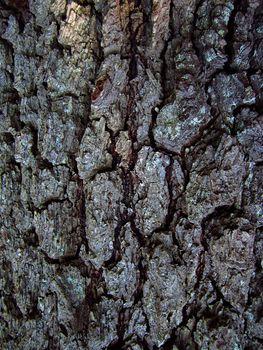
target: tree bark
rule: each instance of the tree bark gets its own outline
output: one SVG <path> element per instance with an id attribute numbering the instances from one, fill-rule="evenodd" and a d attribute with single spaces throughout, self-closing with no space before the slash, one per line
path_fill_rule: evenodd
<path id="1" fill-rule="evenodd" d="M 263 157 L 262 138 L 263 76 L 263 0 L 14 0 L 0 0 L 0 165 L 1 265 L 0 292 L 1 308 L 0 327 L 1 349 L 53 349 L 69 350 L 212 349 L 238 350 L 263 349 L 262 257 L 263 253 L 262 228 L 262 171 Z"/>

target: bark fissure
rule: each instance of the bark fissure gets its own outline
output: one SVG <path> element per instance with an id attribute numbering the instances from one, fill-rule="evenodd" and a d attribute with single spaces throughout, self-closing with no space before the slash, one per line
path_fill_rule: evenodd
<path id="1" fill-rule="evenodd" d="M 262 27 L 262 0 L 219 0 L 177 1 L 173 0 L 69 1 L 3 0 L 0 5 L 0 228 L 1 267 L 0 292 L 1 316 L 1 345 L 3 349 L 109 349 L 146 350 L 169 349 L 259 349 L 262 345 L 262 226 L 262 64 L 263 60 Z"/>

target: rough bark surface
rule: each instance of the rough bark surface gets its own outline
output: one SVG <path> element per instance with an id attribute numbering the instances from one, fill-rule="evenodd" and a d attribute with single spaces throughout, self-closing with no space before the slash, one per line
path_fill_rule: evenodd
<path id="1" fill-rule="evenodd" d="M 0 216 L 1 224 L 0 249 L 0 327 L 1 349 L 99 350 L 192 349 L 263 350 L 262 258 L 263 254 L 262 183 L 263 148 L 262 143 L 263 69 L 263 1 L 258 0 L 0 0 Z"/>

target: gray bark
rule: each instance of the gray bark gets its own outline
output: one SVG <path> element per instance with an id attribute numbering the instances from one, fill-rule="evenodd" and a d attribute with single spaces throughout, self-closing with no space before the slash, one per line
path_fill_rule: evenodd
<path id="1" fill-rule="evenodd" d="M 263 349 L 262 256 L 262 169 L 263 159 L 262 136 L 263 76 L 263 2 L 259 0 L 44 0 L 1 0 L 0 5 L 0 230 L 1 263 L 0 282 L 0 347 L 5 350 L 24 349 L 80 350 L 149 349 L 211 349 L 240 350 Z"/>

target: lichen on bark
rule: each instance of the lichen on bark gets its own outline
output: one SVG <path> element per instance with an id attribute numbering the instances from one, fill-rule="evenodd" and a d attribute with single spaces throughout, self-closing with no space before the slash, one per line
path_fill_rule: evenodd
<path id="1" fill-rule="evenodd" d="M 0 347 L 4 350 L 19 349 L 85 350 L 195 349 L 256 350 L 263 348 L 262 284 L 263 246 L 262 174 L 263 156 L 262 137 L 263 75 L 263 0 L 45 0 L 1 0 L 0 5 L 0 285 Z"/>

